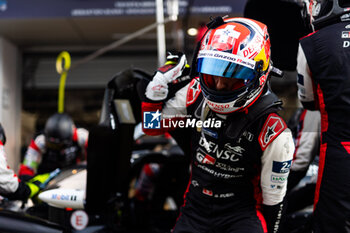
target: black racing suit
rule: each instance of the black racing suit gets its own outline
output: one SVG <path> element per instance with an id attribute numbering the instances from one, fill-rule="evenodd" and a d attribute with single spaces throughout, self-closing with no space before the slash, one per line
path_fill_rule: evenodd
<path id="1" fill-rule="evenodd" d="M 185 196 L 185 203 L 181 209 L 181 213 L 173 232 L 267 232 L 264 216 L 267 221 L 269 229 L 278 228 L 279 220 L 277 216 L 281 210 L 281 205 L 286 189 L 286 184 L 294 148 L 292 137 L 283 120 L 275 113 L 277 109 L 275 96 L 269 92 L 258 100 L 246 113 L 242 112 L 229 115 L 218 115 L 207 108 L 203 108 L 204 101 L 198 80 L 193 78 L 192 82 L 177 92 L 175 96 L 165 103 L 151 103 L 143 102 L 142 108 L 143 114 L 143 124 L 145 133 L 152 135 L 161 134 L 168 130 L 180 145 L 188 145 L 191 156 L 191 178 Z M 158 122 L 150 122 L 154 118 L 147 115 L 156 113 L 157 109 L 162 111 L 162 119 Z M 208 120 L 209 124 L 203 127 L 191 123 L 201 120 Z"/>
<path id="2" fill-rule="evenodd" d="M 314 232 L 350 232 L 350 174 L 349 170 L 350 164 L 350 123 L 349 119 L 350 113 L 350 34 L 349 23 L 341 22 L 325 27 L 302 39 L 300 43 L 298 58 L 298 85 L 299 89 L 298 94 L 305 108 L 312 109 L 319 109 L 321 114 L 321 139 L 319 169 L 318 180 L 316 186 L 314 216 Z"/>

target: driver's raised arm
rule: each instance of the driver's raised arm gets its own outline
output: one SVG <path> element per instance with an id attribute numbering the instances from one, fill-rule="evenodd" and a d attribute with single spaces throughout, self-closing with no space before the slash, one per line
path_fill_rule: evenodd
<path id="1" fill-rule="evenodd" d="M 186 115 L 187 112 L 186 107 L 186 97 L 189 84 L 177 91 L 173 97 L 169 98 L 169 88 L 168 84 L 176 82 L 185 75 L 183 72 L 186 66 L 187 61 L 185 55 L 181 54 L 174 55 L 170 54 L 167 58 L 173 61 L 168 61 L 165 65 L 158 69 L 152 79 L 148 84 L 144 92 L 138 94 L 143 95 L 142 108 L 143 131 L 147 134 L 152 135 L 160 135 L 172 129 L 166 122 L 170 120 L 175 121 L 178 119 L 183 119 Z M 170 127 L 162 127 L 167 124 Z M 173 57 L 177 58 L 175 63 Z"/>

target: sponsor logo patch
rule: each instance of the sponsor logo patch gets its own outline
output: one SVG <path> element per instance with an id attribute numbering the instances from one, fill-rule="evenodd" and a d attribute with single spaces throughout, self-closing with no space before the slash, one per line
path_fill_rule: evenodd
<path id="1" fill-rule="evenodd" d="M 199 80 L 197 79 L 193 79 L 190 84 L 187 92 L 186 105 L 188 106 L 192 104 L 196 101 L 198 97 L 201 92 L 201 89 L 199 84 Z"/>
<path id="2" fill-rule="evenodd" d="M 204 192 L 202 193 L 209 196 L 213 196 L 213 192 L 210 190 L 203 188 L 202 192 Z"/>
<path id="3" fill-rule="evenodd" d="M 234 193 L 224 193 L 222 194 L 214 194 L 214 198 L 227 198 L 235 196 L 234 195 Z"/>
<path id="4" fill-rule="evenodd" d="M 350 31 L 342 31 L 342 36 L 340 37 L 345 38 L 350 38 Z"/>
<path id="5" fill-rule="evenodd" d="M 231 146 L 231 144 L 227 143 L 225 144 L 224 148 L 219 147 L 219 145 L 209 140 L 207 140 L 209 146 L 208 150 L 205 149 L 205 141 L 203 137 L 201 137 L 199 143 L 199 144 L 203 149 L 200 150 L 203 151 L 208 151 L 212 156 L 218 159 L 227 160 L 231 160 L 229 161 L 235 162 L 239 161 L 240 157 L 242 157 L 244 150 L 242 147 L 238 146 Z"/>
<path id="6" fill-rule="evenodd" d="M 77 200 L 77 196 L 75 195 L 70 195 L 66 194 L 68 195 L 60 194 L 52 194 L 51 199 L 66 201 L 75 201 Z"/>
<path id="7" fill-rule="evenodd" d="M 198 187 L 199 185 L 198 181 L 194 180 L 192 180 L 191 183 L 194 187 Z"/>
<path id="8" fill-rule="evenodd" d="M 278 176 L 272 175 L 271 177 L 271 181 L 274 183 L 282 183 L 286 182 L 288 177 L 286 176 Z"/>
<path id="9" fill-rule="evenodd" d="M 226 143 L 224 147 L 225 148 L 228 150 L 233 151 L 231 152 L 236 153 L 241 156 L 242 156 L 242 154 L 245 150 L 245 149 L 239 146 L 234 146 L 236 147 L 231 146 L 230 143 Z"/>
<path id="10" fill-rule="evenodd" d="M 243 136 L 246 137 L 247 140 L 251 142 L 253 141 L 254 135 L 251 133 L 247 131 L 244 131 Z"/>
<path id="11" fill-rule="evenodd" d="M 285 129 L 287 128 L 285 123 L 282 119 L 281 117 L 274 113 L 273 113 L 268 116 L 268 117 L 265 123 L 259 136 L 259 143 L 263 151 L 264 151 L 269 144 Z"/>
<path id="12" fill-rule="evenodd" d="M 218 133 L 213 131 L 206 128 L 202 128 L 202 129 L 205 134 L 210 136 L 216 139 L 218 139 Z"/>
<path id="13" fill-rule="evenodd" d="M 282 162 L 273 161 L 273 165 L 272 170 L 274 173 L 288 173 L 291 166 L 291 160 Z"/>
<path id="14" fill-rule="evenodd" d="M 216 160 L 215 158 L 207 154 L 205 154 L 205 155 L 199 152 L 197 152 L 197 156 L 196 156 L 198 161 L 203 164 L 209 164 L 214 165 Z"/>

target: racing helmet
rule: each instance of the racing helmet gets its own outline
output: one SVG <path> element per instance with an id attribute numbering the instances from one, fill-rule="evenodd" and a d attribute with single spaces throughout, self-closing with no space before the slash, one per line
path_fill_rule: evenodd
<path id="1" fill-rule="evenodd" d="M 75 126 L 71 117 L 66 114 L 62 113 L 56 113 L 49 117 L 49 118 L 46 122 L 44 132 L 46 143 L 47 148 L 55 150 L 60 150 L 72 144 L 73 136 L 73 130 Z"/>
<path id="2" fill-rule="evenodd" d="M 204 98 L 209 108 L 215 112 L 222 114 L 227 114 L 247 108 L 257 100 L 262 93 L 270 72 L 270 41 L 266 25 L 254 20 L 246 18 L 228 18 L 219 26 L 213 29 L 209 29 L 202 39 L 197 56 L 197 71 L 199 74 L 200 84 Z M 216 90 L 214 78 L 231 79 L 236 79 L 236 83 L 231 90 Z"/>
<path id="3" fill-rule="evenodd" d="M 313 30 L 317 30 L 328 25 L 341 21 L 350 21 L 350 0 L 297 0 L 302 7 L 302 16 L 307 24 L 310 25 Z"/>

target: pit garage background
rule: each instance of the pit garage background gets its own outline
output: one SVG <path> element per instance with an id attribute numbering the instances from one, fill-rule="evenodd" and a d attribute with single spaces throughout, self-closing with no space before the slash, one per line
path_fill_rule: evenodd
<path id="1" fill-rule="evenodd" d="M 26 147 L 34 135 L 43 129 L 46 119 L 57 110 L 58 89 L 60 76 L 56 71 L 56 58 L 61 51 L 68 51 L 72 59 L 72 66 L 98 50 L 156 22 L 156 1 L 148 0 L 129 1 L 103 0 L 33 0 L 29 1 L 15 0 L 0 0 L 0 121 L 5 129 L 8 140 L 5 147 L 10 166 L 16 170 Z M 107 83 L 117 73 L 134 66 L 152 74 L 158 65 L 157 31 L 154 29 L 118 47 L 111 50 L 88 62 L 80 63 L 68 72 L 65 91 L 65 112 L 71 115 L 77 126 L 89 128 L 98 123 L 104 91 Z M 233 1 L 215 0 L 179 0 L 179 13 L 177 21 L 165 24 L 166 51 L 184 51 L 187 55 L 190 63 L 196 40 L 196 31 L 212 17 L 227 15 L 231 17 L 247 15 L 260 20 L 277 28 L 289 28 L 285 38 L 295 34 L 295 18 L 298 10 L 294 3 L 281 1 L 257 1 L 237 0 Z M 290 65 L 281 67 L 288 72 L 288 81 L 277 81 L 276 90 L 289 99 L 295 94 L 294 75 L 294 65 L 289 62 L 295 58 L 288 55 L 288 59 L 281 63 Z M 291 42 L 284 39 L 279 39 L 272 43 L 277 49 L 280 44 Z M 167 17 L 167 0 L 164 0 L 164 17 Z M 277 37 L 278 30 L 274 29 L 271 38 Z M 245 10 L 248 1 L 251 6 Z M 295 101 L 291 100 L 291 105 L 295 106 Z M 276 2 L 283 2 L 282 5 L 276 5 Z M 286 8 L 290 14 L 287 18 Z M 273 15 L 271 12 L 281 12 Z M 288 93 L 283 91 L 289 89 Z"/>

